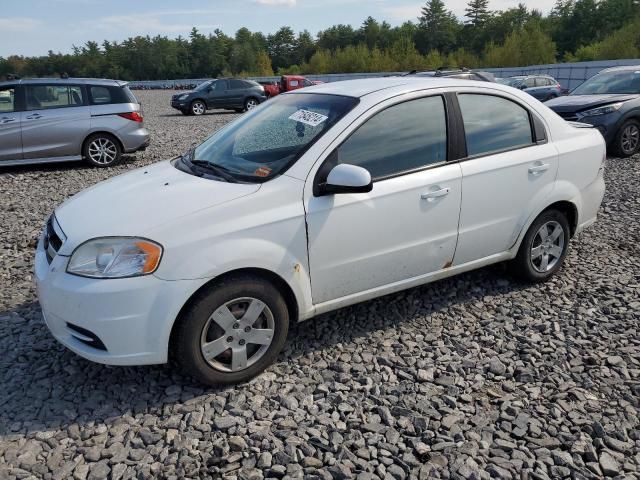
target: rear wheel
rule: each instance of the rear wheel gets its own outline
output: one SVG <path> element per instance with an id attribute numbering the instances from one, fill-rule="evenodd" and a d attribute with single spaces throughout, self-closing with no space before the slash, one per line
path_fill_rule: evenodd
<path id="1" fill-rule="evenodd" d="M 512 262 L 512 270 L 517 276 L 526 281 L 533 282 L 543 282 L 552 277 L 560 268 L 566 256 L 570 235 L 570 228 L 565 215 L 557 210 L 546 210 L 532 224 L 524 237 L 517 256 Z"/>
<path id="2" fill-rule="evenodd" d="M 273 285 L 258 277 L 243 275 L 220 282 L 197 298 L 177 325 L 174 347 L 175 358 L 187 373 L 209 385 L 241 382 L 246 381 L 260 373 L 274 361 L 286 341 L 289 319 L 287 305 L 279 291 Z"/>
<path id="3" fill-rule="evenodd" d="M 196 100 L 191 103 L 190 108 L 190 113 L 197 116 L 203 115 L 206 111 L 206 107 L 205 103 L 201 100 Z"/>
<path id="4" fill-rule="evenodd" d="M 121 160 L 122 150 L 118 141 L 110 135 L 106 134 L 94 134 L 85 141 L 82 152 L 84 159 L 94 166 L 102 168 L 111 166 L 116 164 Z"/>
<path id="5" fill-rule="evenodd" d="M 613 145 L 613 149 L 615 154 L 620 157 L 629 157 L 640 151 L 640 123 L 635 120 L 627 120 L 621 127 L 616 135 Z"/>

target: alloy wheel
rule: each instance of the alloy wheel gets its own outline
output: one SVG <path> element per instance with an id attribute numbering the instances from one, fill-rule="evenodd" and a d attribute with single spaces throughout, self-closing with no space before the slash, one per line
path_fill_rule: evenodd
<path id="1" fill-rule="evenodd" d="M 561 258 L 564 251 L 565 239 L 565 233 L 561 224 L 556 221 L 549 221 L 542 225 L 534 237 L 533 240 L 530 253 L 531 262 L 535 270 L 540 273 L 545 273 L 550 271 L 557 265 Z"/>
<path id="2" fill-rule="evenodd" d="M 202 355 L 207 363 L 216 370 L 227 372 L 236 372 L 248 368 L 257 362 L 267 351 L 273 340 L 275 331 L 275 321 L 272 311 L 265 303 L 258 299 L 249 297 L 245 297 L 232 300 L 217 308 L 206 322 L 201 335 L 200 346 Z"/>
<path id="3" fill-rule="evenodd" d="M 117 147 L 111 139 L 102 137 L 98 137 L 89 144 L 88 150 L 88 154 L 90 158 L 94 163 L 102 165 L 108 165 L 116 160 L 118 153 Z"/>
<path id="4" fill-rule="evenodd" d="M 246 109 L 249 110 L 253 109 L 254 108 L 258 105 L 258 102 L 254 99 L 249 99 L 246 104 Z"/>
<path id="5" fill-rule="evenodd" d="M 195 102 L 192 106 L 192 110 L 193 114 L 197 115 L 201 115 L 204 114 L 206 109 L 204 104 L 202 102 L 198 101 L 199 102 Z"/>
<path id="6" fill-rule="evenodd" d="M 625 154 L 632 154 L 637 150 L 640 143 L 640 129 L 636 124 L 631 124 L 626 127 L 623 131 L 621 137 L 621 148 Z"/>

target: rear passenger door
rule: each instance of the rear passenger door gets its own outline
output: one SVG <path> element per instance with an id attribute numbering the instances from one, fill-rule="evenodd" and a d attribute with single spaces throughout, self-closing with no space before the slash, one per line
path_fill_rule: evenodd
<path id="1" fill-rule="evenodd" d="M 529 215 L 546 201 L 553 188 L 558 168 L 558 153 L 553 144 L 547 141 L 544 124 L 537 116 L 524 105 L 510 98 L 484 93 L 458 93 L 458 98 L 466 142 L 466 157 L 460 160 L 463 179 L 459 234 L 454 265 L 458 265 L 507 251 L 514 245 Z"/>
<path id="2" fill-rule="evenodd" d="M 86 101 L 84 88 L 80 85 L 39 83 L 24 85 L 25 93 L 25 111 L 21 113 L 21 119 L 23 154 L 23 158 L 30 159 L 57 157 L 78 157 L 81 153 L 81 146 L 89 127 L 90 119 L 89 108 Z"/>
<path id="3" fill-rule="evenodd" d="M 227 97 L 229 102 L 227 106 L 239 107 L 243 106 L 245 98 L 248 92 L 249 84 L 241 80 L 233 79 L 228 80 L 229 89 Z"/>
<path id="4" fill-rule="evenodd" d="M 18 111 L 18 89 L 16 85 L 0 86 L 0 162 L 4 160 L 16 160 L 22 158 L 21 121 L 21 115 Z"/>

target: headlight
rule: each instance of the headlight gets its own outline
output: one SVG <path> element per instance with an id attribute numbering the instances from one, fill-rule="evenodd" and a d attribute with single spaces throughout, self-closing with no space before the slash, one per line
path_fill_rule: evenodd
<path id="1" fill-rule="evenodd" d="M 158 244 L 149 240 L 139 238 L 119 237 L 107 237 L 90 240 L 81 245 L 73 252 L 67 268 L 68 273 L 81 276 L 95 278 L 120 278 L 146 275 L 152 273 L 158 268 L 162 254 L 162 247 Z"/>
<path id="2" fill-rule="evenodd" d="M 582 112 L 578 115 L 583 116 L 594 116 L 608 114 L 616 111 L 620 109 L 624 102 L 616 103 L 600 107 Z"/>
<path id="3" fill-rule="evenodd" d="M 179 96 L 178 99 L 179 100 L 185 100 L 188 96 L 188 94 L 183 94 Z"/>

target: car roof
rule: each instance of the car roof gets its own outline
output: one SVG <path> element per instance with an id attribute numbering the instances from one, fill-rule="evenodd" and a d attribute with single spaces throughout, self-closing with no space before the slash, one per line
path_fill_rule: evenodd
<path id="1" fill-rule="evenodd" d="M 640 71 L 640 65 L 630 65 L 628 66 L 620 66 L 607 68 L 600 71 L 599 73 L 609 72 L 624 71 L 633 71 L 635 70 Z"/>
<path id="2" fill-rule="evenodd" d="M 35 85 L 40 84 L 57 84 L 61 85 L 70 84 L 87 84 L 105 86 L 123 86 L 128 84 L 128 82 L 124 81 L 108 79 L 90 78 L 22 78 L 20 79 L 12 80 L 0 82 L 0 86 L 8 84 L 14 85 L 17 84 L 31 84 Z"/>
<path id="3" fill-rule="evenodd" d="M 438 88 L 474 86 L 480 86 L 485 87 L 489 84 L 499 89 L 508 88 L 496 83 L 446 77 L 414 76 L 404 76 L 402 77 L 388 77 L 348 80 L 326 83 L 312 86 L 286 93 L 288 95 L 311 93 L 341 95 L 359 98 L 377 92 L 388 89 L 403 90 L 409 91 L 434 88 Z"/>

